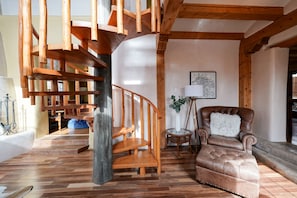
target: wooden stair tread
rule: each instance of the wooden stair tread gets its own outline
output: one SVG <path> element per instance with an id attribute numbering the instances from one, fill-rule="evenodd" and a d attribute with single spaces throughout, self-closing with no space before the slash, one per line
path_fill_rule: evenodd
<path id="1" fill-rule="evenodd" d="M 133 132 L 133 128 L 132 127 L 128 128 L 124 127 L 113 127 L 112 132 L 112 138 L 116 138 L 117 137 L 128 134 L 128 133 L 132 133 Z"/>
<path id="2" fill-rule="evenodd" d="M 128 155 L 114 159 L 112 167 L 114 168 L 112 169 L 132 168 L 147 167 L 157 167 L 158 165 L 158 163 L 153 154 L 148 151 L 140 151 L 136 154 L 138 155 L 130 154 L 132 155 Z"/>
<path id="3" fill-rule="evenodd" d="M 147 145 L 147 141 L 141 138 L 127 138 L 126 140 L 119 142 L 113 145 L 113 153 L 119 153 L 127 151 L 136 149 L 140 147 L 145 146 Z"/>
<path id="4" fill-rule="evenodd" d="M 86 109 L 91 108 L 95 109 L 97 105 L 93 104 L 69 104 L 67 105 L 62 105 L 50 106 L 46 106 L 42 108 L 45 110 L 61 110 L 76 109 Z"/>
<path id="5" fill-rule="evenodd" d="M 95 67 L 99 68 L 103 67 L 106 68 L 107 64 L 103 61 L 93 55 L 87 50 L 78 45 L 72 44 L 72 50 L 68 51 L 69 50 L 63 50 L 63 46 L 61 44 L 59 45 L 49 44 L 46 53 L 48 58 L 59 60 L 64 60 L 67 62 L 69 62 L 81 65 L 86 65 L 90 67 Z M 38 56 L 39 54 L 38 46 L 34 46 L 32 54 Z"/>
<path id="6" fill-rule="evenodd" d="M 82 112 L 77 115 L 70 114 L 68 113 L 64 115 L 64 118 L 67 119 L 72 119 L 83 120 L 90 121 L 94 119 L 94 117 L 93 112 Z"/>
<path id="7" fill-rule="evenodd" d="M 33 91 L 29 92 L 29 95 L 32 96 L 58 96 L 75 95 L 92 95 L 90 94 L 97 95 L 98 95 L 102 92 L 100 91 Z"/>
<path id="8" fill-rule="evenodd" d="M 142 11 L 142 15 L 141 19 L 142 23 L 142 31 L 138 33 L 136 30 L 136 14 L 128 10 L 124 9 L 124 16 L 123 18 L 124 28 L 128 30 L 128 34 L 126 38 L 124 39 L 126 40 L 149 34 L 152 34 L 151 29 L 151 13 L 150 9 L 145 9 L 147 10 Z M 113 5 L 111 9 L 111 13 L 110 15 L 108 24 L 113 26 L 117 26 L 117 7 Z"/>
<path id="9" fill-rule="evenodd" d="M 64 80 L 83 81 L 91 81 L 89 80 L 96 81 L 102 81 L 105 79 L 102 77 L 92 76 L 81 74 L 77 74 L 63 71 L 59 71 L 50 69 L 42 68 L 33 68 L 33 71 L 32 76 L 28 76 L 29 79 L 49 80 Z"/>
<path id="10" fill-rule="evenodd" d="M 96 41 L 92 41 L 91 38 L 91 22 L 83 21 L 72 21 L 71 28 L 71 33 L 80 40 L 83 41 L 88 41 L 88 47 L 95 51 L 96 53 L 101 54 L 112 54 L 112 53 L 120 44 L 125 38 L 127 35 L 127 31 L 124 31 L 124 34 L 118 34 L 117 32 L 117 28 L 113 26 L 107 25 L 98 24 L 98 40 Z"/>

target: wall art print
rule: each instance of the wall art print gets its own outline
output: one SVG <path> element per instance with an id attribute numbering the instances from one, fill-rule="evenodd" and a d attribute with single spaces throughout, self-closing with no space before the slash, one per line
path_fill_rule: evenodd
<path id="1" fill-rule="evenodd" d="M 202 85 L 203 87 L 203 96 L 197 98 L 214 99 L 216 98 L 216 72 L 212 71 L 191 71 L 190 74 L 190 85 Z"/>

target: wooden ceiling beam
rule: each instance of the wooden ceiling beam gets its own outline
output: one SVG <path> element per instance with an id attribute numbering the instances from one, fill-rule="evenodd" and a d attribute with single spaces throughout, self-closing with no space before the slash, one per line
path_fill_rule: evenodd
<path id="1" fill-rule="evenodd" d="M 169 36 L 169 39 L 204 39 L 223 40 L 240 40 L 244 39 L 244 34 L 242 33 L 224 33 L 206 32 L 188 32 L 176 31 L 172 31 Z"/>
<path id="2" fill-rule="evenodd" d="M 253 53 L 256 45 L 259 45 L 263 39 L 264 38 L 270 38 L 270 37 L 275 35 L 290 28 L 297 25 L 297 9 L 283 16 L 264 28 L 245 39 L 242 40 L 242 45 L 244 46 L 246 53 Z"/>
<path id="3" fill-rule="evenodd" d="M 169 0 L 164 0 L 163 9 L 164 9 L 163 20 L 161 21 L 160 32 L 162 34 L 169 34 L 174 23 L 179 12 L 180 8 L 182 5 L 184 0 L 170 0 L 170 3 Z"/>
<path id="4" fill-rule="evenodd" d="M 230 5 L 208 4 L 198 4 L 186 3 L 181 6 L 179 11 L 178 18 L 189 18 L 212 19 L 221 19 L 244 20 L 264 20 L 273 21 L 284 15 L 283 14 L 283 7 L 272 7 L 250 6 L 236 6 Z"/>
<path id="5" fill-rule="evenodd" d="M 276 47 L 291 48 L 289 47 L 296 46 L 297 44 L 297 36 L 290 38 L 281 42 L 275 44 L 269 47 L 272 47 L 270 48 Z"/>
<path id="6" fill-rule="evenodd" d="M 163 5 L 163 18 L 161 22 L 160 29 L 160 33 L 158 37 L 157 38 L 157 52 L 158 54 L 163 53 L 165 52 L 168 40 L 168 34 L 170 34 L 171 29 L 175 21 L 178 14 L 179 10 L 182 5 L 184 0 L 169 0 L 164 0 Z"/>

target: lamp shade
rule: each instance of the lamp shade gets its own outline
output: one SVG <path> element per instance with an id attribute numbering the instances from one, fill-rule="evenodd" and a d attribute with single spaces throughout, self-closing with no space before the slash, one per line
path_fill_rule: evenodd
<path id="1" fill-rule="evenodd" d="M 10 94 L 8 95 L 15 99 L 16 96 L 15 89 L 14 85 L 13 80 L 12 78 L 4 77 L 5 76 L 0 76 L 0 96 L 2 100 L 2 97 L 6 96 L 6 94 Z"/>
<path id="2" fill-rule="evenodd" d="M 185 96 L 188 97 L 199 97 L 203 96 L 203 86 L 201 85 L 186 85 L 185 88 Z"/>

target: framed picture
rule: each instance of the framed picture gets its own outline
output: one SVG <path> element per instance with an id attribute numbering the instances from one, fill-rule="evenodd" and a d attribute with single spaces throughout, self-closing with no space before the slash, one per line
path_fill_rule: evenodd
<path id="1" fill-rule="evenodd" d="M 199 97 L 200 98 L 211 99 L 215 99 L 216 97 L 216 72 L 212 71 L 191 71 L 190 74 L 190 85 L 202 85 L 203 87 L 203 96 Z"/>

